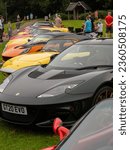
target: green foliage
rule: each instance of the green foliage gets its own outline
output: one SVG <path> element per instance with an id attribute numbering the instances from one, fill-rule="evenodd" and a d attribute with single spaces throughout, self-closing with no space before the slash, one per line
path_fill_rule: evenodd
<path id="1" fill-rule="evenodd" d="M 1 0 L 0 1 L 0 15 L 5 15 L 5 3 Z"/>
<path id="2" fill-rule="evenodd" d="M 81 20 L 85 20 L 87 15 L 87 13 L 83 13 L 79 15 L 79 19 Z"/>
<path id="3" fill-rule="evenodd" d="M 66 13 L 59 13 L 63 21 L 64 20 L 68 20 L 68 14 Z M 73 15 L 71 14 L 69 14 L 69 18 L 70 20 L 73 19 Z"/>
<path id="4" fill-rule="evenodd" d="M 98 18 L 100 18 L 104 19 L 107 15 L 108 11 L 103 10 L 99 10 L 98 13 Z M 110 9 L 109 11 L 113 13 L 112 9 L 111 11 Z"/>
<path id="5" fill-rule="evenodd" d="M 0 121 L 0 149 L 3 150 L 8 150 L 6 149 L 15 150 L 36 150 L 50 146 L 57 144 L 59 140 L 58 137 L 53 134 L 52 130 L 49 131 L 49 130 L 35 128 L 33 127 L 22 127 L 9 124 L 6 123 L 1 120 Z"/>
<path id="6" fill-rule="evenodd" d="M 70 3 L 70 0 L 35 0 L 0 0 L 0 14 L 3 14 L 5 18 L 6 11 L 5 10 L 7 9 L 8 16 L 6 17 L 12 21 L 16 21 L 16 18 L 17 14 L 20 14 L 21 18 L 23 18 L 31 13 L 35 14 L 34 15 L 34 16 L 38 16 L 38 18 L 44 18 L 44 16 L 49 14 L 50 13 L 52 15 L 56 13 L 61 13 L 66 13 L 66 9 Z M 93 9 L 92 10 L 92 11 L 97 10 L 105 10 L 112 9 L 113 7 L 113 1 L 111 0 L 82 0 Z M 65 19 L 68 17 L 64 14 L 63 17 Z M 72 0 L 74 1 L 77 2 L 77 0 Z M 5 5 L 6 4 L 8 5 Z"/>

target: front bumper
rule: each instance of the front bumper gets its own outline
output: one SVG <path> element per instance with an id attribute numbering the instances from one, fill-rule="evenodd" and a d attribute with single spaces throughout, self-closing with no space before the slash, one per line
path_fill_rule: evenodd
<path id="1" fill-rule="evenodd" d="M 61 118 L 62 119 L 65 126 L 72 126 L 75 121 L 81 117 L 84 112 L 85 111 L 81 109 L 81 112 L 78 112 L 78 108 L 79 109 L 78 105 L 82 100 L 86 99 L 86 95 L 70 95 L 64 96 L 66 95 L 57 96 L 57 98 L 43 99 L 45 100 L 41 99 L 28 97 L 28 98 L 16 96 L 4 95 L 2 92 L 0 95 L 0 116 L 2 119 L 15 124 L 28 125 L 36 125 L 42 127 L 47 127 L 52 126 L 53 120 L 57 117 Z M 8 104 L 10 105 L 26 107 L 27 111 L 27 115 L 23 115 L 7 112 L 2 110 L 2 103 Z M 87 102 L 89 102 L 87 108 L 88 110 L 91 106 L 90 101 Z M 76 114 L 77 111 L 78 113 Z M 73 102 L 72 100 L 73 98 Z"/>
<path id="2" fill-rule="evenodd" d="M 11 123 L 25 125 L 36 125 L 40 127 L 52 127 L 53 121 L 56 117 L 58 117 L 62 119 L 64 123 L 65 126 L 72 126 L 73 124 L 77 119 L 74 114 L 75 113 L 73 107 L 70 102 L 70 104 L 61 105 L 41 106 L 23 106 L 27 108 L 27 115 L 23 115 L 11 113 L 3 111 L 1 105 L 1 101 L 0 104 L 0 117 L 4 120 Z M 19 105 L 14 105 L 17 106 L 21 106 Z"/>

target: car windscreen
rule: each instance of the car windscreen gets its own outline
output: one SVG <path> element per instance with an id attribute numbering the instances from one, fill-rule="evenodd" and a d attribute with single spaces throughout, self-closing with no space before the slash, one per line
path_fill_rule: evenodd
<path id="1" fill-rule="evenodd" d="M 41 35 L 48 32 L 52 32 L 50 30 L 46 29 L 36 29 L 36 31 L 35 29 L 33 33 L 32 33 L 34 36 L 39 35 Z"/>
<path id="2" fill-rule="evenodd" d="M 108 100 L 102 103 L 101 103 L 94 108 L 83 120 L 70 136 L 69 135 L 67 140 L 57 147 L 57 150 L 80 150 L 112 150 L 113 146 L 112 147 L 113 130 L 112 126 L 113 118 L 113 113 L 112 100 Z"/>
<path id="3" fill-rule="evenodd" d="M 44 51 L 57 51 L 61 52 L 73 44 L 74 43 L 70 40 L 66 39 L 61 40 L 57 39 L 59 40 L 52 40 L 48 41 L 43 50 Z"/>
<path id="4" fill-rule="evenodd" d="M 32 26 L 36 27 L 41 26 L 51 26 L 53 24 L 50 22 L 37 22 L 32 25 Z"/>
<path id="5" fill-rule="evenodd" d="M 62 65 L 62 68 L 66 68 L 77 69 L 86 67 L 95 66 L 108 66 L 113 65 L 113 46 L 111 45 L 77 45 L 77 44 L 70 47 L 65 51 L 56 57 L 48 66 L 50 68 L 61 68 Z"/>
<path id="6" fill-rule="evenodd" d="M 45 42 L 52 38 L 54 36 L 48 35 L 40 35 L 35 37 L 29 42 L 27 43 L 30 44 L 41 42 Z"/>

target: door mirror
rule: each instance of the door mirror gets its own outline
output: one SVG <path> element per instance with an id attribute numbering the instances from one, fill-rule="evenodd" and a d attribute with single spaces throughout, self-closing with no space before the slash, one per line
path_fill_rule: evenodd
<path id="1" fill-rule="evenodd" d="M 50 57 L 50 61 L 51 61 L 59 54 L 55 54 Z"/>
<path id="2" fill-rule="evenodd" d="M 32 41 L 30 40 L 32 39 L 28 39 L 28 42 Z"/>
<path id="3" fill-rule="evenodd" d="M 60 141 L 64 139 L 70 132 L 70 130 L 63 126 L 62 125 L 62 120 L 58 118 L 57 117 L 54 121 L 53 125 L 53 129 L 54 133 L 58 135 L 60 139 Z"/>

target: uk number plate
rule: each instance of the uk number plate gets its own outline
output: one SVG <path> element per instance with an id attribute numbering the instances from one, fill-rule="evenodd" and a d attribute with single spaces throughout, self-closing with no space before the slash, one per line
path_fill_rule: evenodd
<path id="1" fill-rule="evenodd" d="M 10 105 L 11 104 L 1 103 L 2 108 L 2 112 L 3 111 L 10 113 L 22 115 L 27 115 L 27 108 L 22 106 Z"/>

